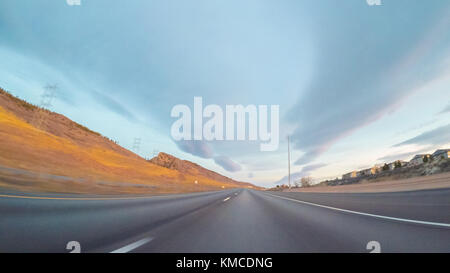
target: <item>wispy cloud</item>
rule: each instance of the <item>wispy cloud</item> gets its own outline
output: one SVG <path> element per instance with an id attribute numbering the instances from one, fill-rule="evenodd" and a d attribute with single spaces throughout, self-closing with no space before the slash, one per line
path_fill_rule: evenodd
<path id="1" fill-rule="evenodd" d="M 205 141 L 193 140 L 187 141 L 185 140 L 175 141 L 175 142 L 179 149 L 192 155 L 207 159 L 213 159 L 215 163 L 227 171 L 232 172 L 237 172 L 242 170 L 242 167 L 228 157 L 223 155 L 215 155 L 213 148 L 209 144 L 209 143 Z"/>
<path id="2" fill-rule="evenodd" d="M 450 124 L 448 124 L 420 134 L 415 137 L 394 145 L 394 147 L 397 147 L 410 144 L 416 144 L 437 145 L 446 144 L 450 142 Z"/>
<path id="3" fill-rule="evenodd" d="M 437 114 L 440 114 L 449 113 L 450 111 L 450 101 L 447 106 L 441 111 Z"/>
<path id="4" fill-rule="evenodd" d="M 291 183 L 293 183 L 296 181 L 297 181 L 303 177 L 308 176 L 312 173 L 311 172 L 317 169 L 327 166 L 327 164 L 323 163 L 318 163 L 316 164 L 312 164 L 304 166 L 301 170 L 302 171 L 292 173 L 291 176 Z M 276 185 L 287 184 L 289 179 L 288 176 L 284 176 L 284 177 L 274 183 Z"/>
<path id="5" fill-rule="evenodd" d="M 431 149 L 425 148 L 421 148 L 423 149 L 413 150 L 415 151 L 406 152 L 395 154 L 391 154 L 378 158 L 377 160 L 385 162 L 391 162 L 397 160 L 409 160 L 410 158 L 411 157 L 417 154 L 421 154 L 422 153 L 427 152 Z"/>
<path id="6" fill-rule="evenodd" d="M 407 27 L 409 19 L 403 22 L 397 21 L 389 26 L 392 31 L 370 31 L 374 18 L 372 13 L 366 18 L 359 18 L 357 24 L 343 14 L 335 15 L 336 24 L 329 24 L 327 31 L 335 29 L 336 33 L 342 28 L 349 30 L 346 34 L 338 38 L 332 35 L 321 35 L 319 51 L 318 69 L 310 85 L 288 114 L 288 120 L 297 126 L 292 135 L 294 147 L 305 152 L 295 163 L 299 165 L 307 164 L 328 150 L 335 143 L 341 139 L 391 113 L 400 107 L 405 100 L 423 83 L 440 76 L 438 67 L 442 67 L 443 60 L 448 52 L 441 47 L 447 43 L 440 33 L 448 26 L 448 21 L 444 20 L 438 21 L 432 28 L 423 28 L 407 33 L 401 30 Z M 383 42 L 373 44 L 373 38 Z M 409 14 L 411 21 L 417 15 Z M 426 62 L 428 67 L 419 64 Z"/>
<path id="7" fill-rule="evenodd" d="M 236 172 L 241 170 L 242 169 L 240 165 L 233 161 L 229 158 L 225 156 L 215 156 L 214 159 L 215 163 L 219 165 L 225 169 L 227 171 L 232 172 Z"/>
<path id="8" fill-rule="evenodd" d="M 303 177 L 305 176 L 300 172 L 295 172 L 291 174 L 291 184 L 295 182 L 293 181 L 297 181 Z M 289 180 L 288 176 L 285 176 L 279 180 L 275 182 L 274 181 L 274 185 L 281 185 L 286 184 L 286 186 L 289 182 Z"/>
<path id="9" fill-rule="evenodd" d="M 208 143 L 204 141 L 192 140 L 189 141 L 185 140 L 181 140 L 179 141 L 175 141 L 176 144 L 180 150 L 205 159 L 213 158 L 214 154 L 213 150 L 212 149 L 208 144 Z"/>
<path id="10" fill-rule="evenodd" d="M 93 90 L 92 89 L 90 94 L 94 97 L 94 99 L 111 111 L 126 118 L 130 121 L 137 121 L 136 117 L 127 109 L 120 103 L 118 102 L 114 99 L 107 95 L 103 94 L 100 92 Z"/>

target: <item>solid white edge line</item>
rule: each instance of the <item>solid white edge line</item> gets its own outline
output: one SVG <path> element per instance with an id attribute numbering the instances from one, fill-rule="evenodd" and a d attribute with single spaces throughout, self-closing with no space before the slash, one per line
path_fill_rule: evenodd
<path id="1" fill-rule="evenodd" d="M 319 207 L 344 212 L 360 215 L 378 218 L 391 220 L 405 222 L 418 224 L 429 225 L 444 227 L 450 227 L 450 224 L 445 223 L 433 222 L 415 220 L 400 218 L 386 216 L 367 213 L 360 212 L 344 209 L 337 208 L 308 202 L 280 196 L 267 193 L 267 195 L 268 195 L 291 201 Z"/>
<path id="2" fill-rule="evenodd" d="M 222 201 L 225 202 L 229 200 L 231 198 L 229 197 L 226 198 Z"/>
<path id="3" fill-rule="evenodd" d="M 145 238 L 131 244 L 130 244 L 118 249 L 111 252 L 109 253 L 126 253 L 135 249 L 149 242 L 154 239 L 151 237 L 147 237 L 149 238 Z"/>

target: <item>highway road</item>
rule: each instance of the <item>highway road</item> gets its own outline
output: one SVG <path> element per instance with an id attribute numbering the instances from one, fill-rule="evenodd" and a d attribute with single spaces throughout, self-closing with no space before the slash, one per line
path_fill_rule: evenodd
<path id="1" fill-rule="evenodd" d="M 110 198 L 65 196 L 54 195 L 45 197 L 4 194 L 0 194 L 0 252 L 71 252 L 67 248 L 68 242 L 75 241 L 79 243 L 81 252 L 190 252 L 237 252 L 241 253 L 254 252 L 371 252 L 366 248 L 369 242 L 376 241 L 382 252 L 450 252 L 450 189 L 390 193 L 334 194 L 265 192 L 243 189 L 165 196 Z"/>

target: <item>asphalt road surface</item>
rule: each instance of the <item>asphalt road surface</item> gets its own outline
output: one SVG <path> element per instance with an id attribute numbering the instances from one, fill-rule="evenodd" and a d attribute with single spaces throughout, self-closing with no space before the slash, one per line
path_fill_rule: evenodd
<path id="1" fill-rule="evenodd" d="M 69 252 L 73 251 L 90 252 L 238 252 L 368 252 L 374 250 L 384 252 L 450 252 L 450 189 L 407 192 L 366 194 L 333 194 L 265 192 L 241 189 L 168 196 L 113 198 L 86 198 L 62 196 L 43 197 L 0 194 L 0 252 Z"/>

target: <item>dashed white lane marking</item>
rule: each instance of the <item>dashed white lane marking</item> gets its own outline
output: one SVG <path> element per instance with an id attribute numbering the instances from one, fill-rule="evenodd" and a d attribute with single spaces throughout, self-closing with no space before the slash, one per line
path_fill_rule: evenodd
<path id="1" fill-rule="evenodd" d="M 238 194 L 239 193 L 235 193 L 236 197 Z"/>
<path id="2" fill-rule="evenodd" d="M 222 201 L 225 202 L 229 200 L 231 198 L 229 197 L 226 198 Z"/>
<path id="3" fill-rule="evenodd" d="M 285 197 L 283 197 L 266 193 L 269 195 L 283 199 L 291 201 L 309 205 L 333 210 L 338 211 L 349 213 L 366 216 L 378 218 L 404 222 L 419 224 L 436 226 L 445 227 L 450 227 L 450 224 L 445 223 L 433 222 L 423 221 L 408 219 L 385 216 L 367 213 L 360 212 L 332 207 L 299 200 L 294 199 Z"/>
<path id="4" fill-rule="evenodd" d="M 135 249 L 153 240 L 152 236 L 147 238 L 145 238 L 131 244 L 130 244 L 118 249 L 111 252 L 109 253 L 126 253 Z"/>

